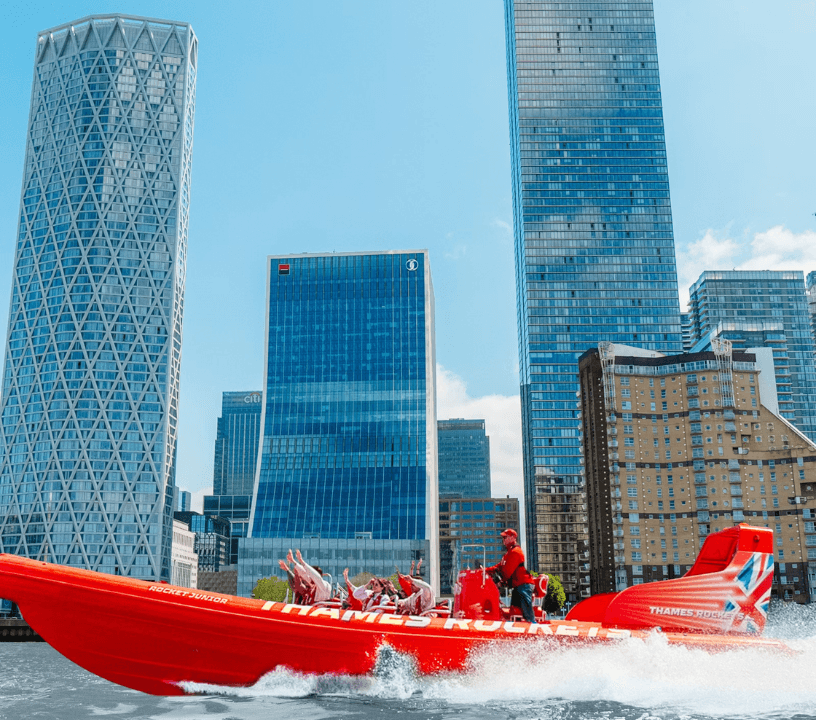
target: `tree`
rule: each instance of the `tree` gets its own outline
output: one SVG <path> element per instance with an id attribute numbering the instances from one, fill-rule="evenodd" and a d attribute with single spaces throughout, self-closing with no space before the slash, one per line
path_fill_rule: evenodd
<path id="1" fill-rule="evenodd" d="M 282 602 L 286 599 L 286 594 L 289 589 L 288 583 L 273 576 L 266 578 L 262 578 L 258 580 L 252 593 L 252 597 L 269 601 Z"/>
<path id="2" fill-rule="evenodd" d="M 566 601 L 566 595 L 561 581 L 558 575 L 548 574 L 549 579 L 547 593 L 543 605 L 545 611 L 549 613 L 557 613 L 562 609 Z"/>

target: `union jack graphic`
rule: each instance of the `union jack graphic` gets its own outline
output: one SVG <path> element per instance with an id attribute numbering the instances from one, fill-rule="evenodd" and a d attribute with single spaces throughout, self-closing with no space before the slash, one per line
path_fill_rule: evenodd
<path id="1" fill-rule="evenodd" d="M 774 564 L 772 555 L 767 553 L 754 552 L 736 574 L 734 588 L 741 592 L 732 595 L 727 599 L 723 608 L 725 612 L 734 612 L 730 625 L 733 629 L 735 622 L 742 631 L 756 634 L 761 632 L 767 617 L 770 598 Z"/>

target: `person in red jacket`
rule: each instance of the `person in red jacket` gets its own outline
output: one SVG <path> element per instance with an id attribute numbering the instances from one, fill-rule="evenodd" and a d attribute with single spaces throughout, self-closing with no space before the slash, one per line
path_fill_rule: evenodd
<path id="1" fill-rule="evenodd" d="M 506 548 L 506 552 L 499 564 L 485 569 L 489 573 L 499 572 L 504 585 L 512 587 L 511 605 L 521 608 L 524 619 L 531 623 L 535 623 L 535 617 L 532 602 L 534 579 L 524 566 L 525 558 L 523 551 L 517 542 L 517 532 L 512 529 L 507 529 L 501 533 Z"/>

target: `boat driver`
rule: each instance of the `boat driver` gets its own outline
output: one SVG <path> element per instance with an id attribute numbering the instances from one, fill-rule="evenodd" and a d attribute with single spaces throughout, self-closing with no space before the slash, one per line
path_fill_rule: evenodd
<path id="1" fill-rule="evenodd" d="M 501 576 L 501 584 L 512 588 L 511 606 L 519 607 L 525 620 L 531 623 L 536 623 L 532 602 L 534 579 L 524 566 L 525 558 L 524 553 L 517 541 L 518 534 L 515 530 L 508 528 L 501 533 L 506 550 L 505 555 L 497 565 L 485 569 L 490 574 L 498 572 Z"/>

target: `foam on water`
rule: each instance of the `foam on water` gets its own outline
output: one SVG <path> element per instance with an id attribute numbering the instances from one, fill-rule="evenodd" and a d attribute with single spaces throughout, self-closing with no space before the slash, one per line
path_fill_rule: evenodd
<path id="1" fill-rule="evenodd" d="M 477 705 L 531 707 L 546 705 L 614 703 L 664 715 L 758 718 L 801 716 L 816 717 L 816 625 L 811 611 L 805 616 L 795 615 L 769 628 L 769 636 L 782 637 L 795 652 L 790 654 L 758 649 L 746 649 L 717 653 L 671 645 L 658 632 L 643 640 L 631 639 L 616 643 L 567 647 L 545 640 L 521 644 L 497 644 L 473 657 L 467 672 L 417 677 L 411 659 L 385 648 L 373 677 L 311 676 L 280 669 L 268 674 L 251 688 L 239 689 L 185 684 L 188 692 L 250 697 L 269 696 L 291 698 L 314 696 L 343 696 L 428 703 L 429 707 L 457 707 Z"/>

